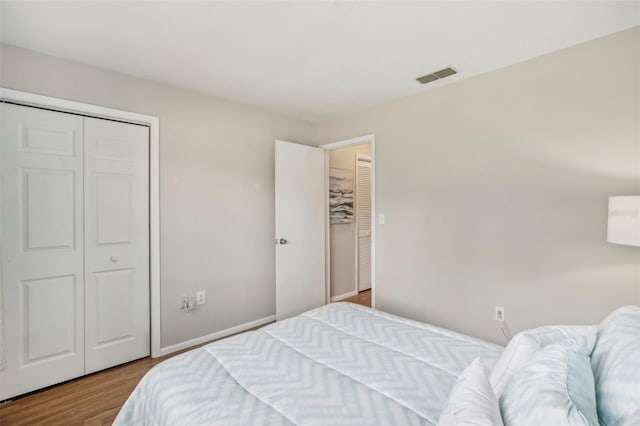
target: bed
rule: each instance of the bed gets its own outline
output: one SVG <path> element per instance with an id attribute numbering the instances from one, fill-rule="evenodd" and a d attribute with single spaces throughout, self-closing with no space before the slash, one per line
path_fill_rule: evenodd
<path id="1" fill-rule="evenodd" d="M 640 306 L 632 305 L 616 309 L 598 325 L 551 325 L 523 331 L 511 338 L 506 348 L 469 336 L 350 303 L 333 303 L 265 327 L 219 341 L 164 361 L 147 373 L 125 403 L 115 421 L 115 425 L 347 425 L 474 425 L 539 426 L 640 425 Z"/>
<path id="2" fill-rule="evenodd" d="M 503 347 L 447 330 L 349 303 L 333 303 L 257 330 L 219 341 L 170 359 L 158 365 L 145 376 L 124 405 L 116 420 L 115 425 L 130 425 L 299 424 L 436 424 L 451 387 L 462 370 L 479 356 L 490 370 L 500 356 Z"/>

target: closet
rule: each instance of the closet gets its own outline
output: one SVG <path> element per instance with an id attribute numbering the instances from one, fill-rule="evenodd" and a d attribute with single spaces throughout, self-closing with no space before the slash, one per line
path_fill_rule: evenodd
<path id="1" fill-rule="evenodd" d="M 0 332 L 4 353 L 0 362 L 0 400 L 149 355 L 150 349 L 149 304 L 149 129 L 143 126 L 18 105 L 3 103 L 1 107 L 0 193 L 1 279 L 3 328 Z"/>

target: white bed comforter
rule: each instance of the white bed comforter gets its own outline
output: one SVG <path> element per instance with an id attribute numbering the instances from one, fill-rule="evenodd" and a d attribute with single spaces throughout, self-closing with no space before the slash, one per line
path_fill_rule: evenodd
<path id="1" fill-rule="evenodd" d="M 488 368 L 492 368 L 503 350 L 500 346 L 444 329 L 348 303 L 337 303 L 328 305 L 254 331 L 228 338 L 170 359 L 153 368 L 140 382 L 122 408 L 114 425 L 184 425 L 333 424 L 376 424 L 391 425 L 436 424 L 451 387 L 459 374 L 476 357 L 480 356 Z"/>

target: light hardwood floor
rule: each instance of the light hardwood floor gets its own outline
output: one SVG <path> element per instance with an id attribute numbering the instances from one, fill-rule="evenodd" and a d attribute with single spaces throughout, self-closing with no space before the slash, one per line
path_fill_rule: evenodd
<path id="1" fill-rule="evenodd" d="M 34 392 L 17 398 L 0 406 L 0 426 L 45 425 L 49 426 L 98 425 L 111 425 L 122 406 L 139 381 L 151 368 L 159 363 L 179 354 L 207 344 L 210 342 L 162 357 L 156 358 L 147 357 Z"/>
<path id="2" fill-rule="evenodd" d="M 111 425 L 124 402 L 147 371 L 157 364 L 183 351 L 159 358 L 145 358 L 76 379 L 23 396 L 0 406 L 0 426 L 29 425 Z M 367 290 L 344 301 L 371 306 L 371 291 Z"/>
<path id="3" fill-rule="evenodd" d="M 344 302 L 348 302 L 360 304 L 369 307 L 371 307 L 371 290 L 365 290 L 356 295 L 349 298 L 343 300 Z"/>

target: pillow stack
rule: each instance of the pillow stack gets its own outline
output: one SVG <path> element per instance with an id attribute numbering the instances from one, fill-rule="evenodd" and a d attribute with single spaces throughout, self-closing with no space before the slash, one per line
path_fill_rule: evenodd
<path id="1" fill-rule="evenodd" d="M 478 358 L 463 372 L 454 386 L 440 418 L 440 426 L 465 425 L 529 425 L 580 426 L 584 425 L 623 426 L 640 425 L 640 306 L 627 306 L 614 311 L 598 326 L 547 326 L 521 332 L 511 339 L 489 377 Z"/>

